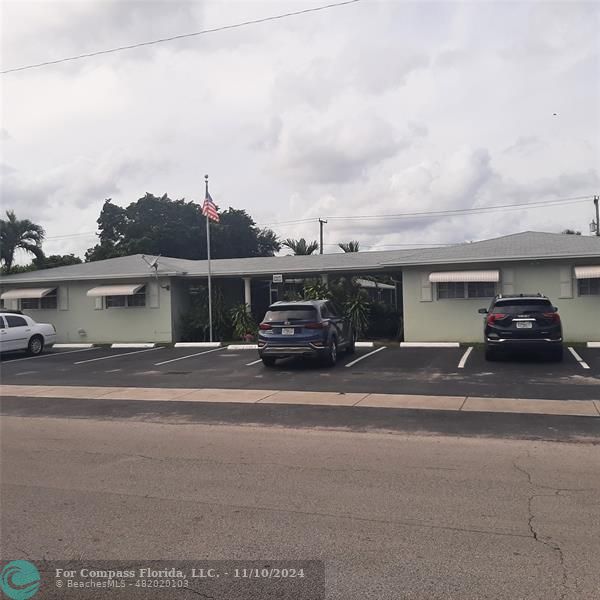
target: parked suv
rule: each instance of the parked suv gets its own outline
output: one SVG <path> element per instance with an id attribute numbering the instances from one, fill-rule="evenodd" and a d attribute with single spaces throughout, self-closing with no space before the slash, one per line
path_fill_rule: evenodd
<path id="1" fill-rule="evenodd" d="M 317 300 L 313 301 L 277 302 L 270 306 L 259 326 L 258 345 L 259 355 L 266 366 L 273 366 L 278 358 L 293 356 L 306 356 L 322 358 L 327 364 L 332 365 L 336 363 L 339 350 L 346 350 L 351 353 L 355 348 L 355 335 L 347 318 L 340 316 L 332 303 L 326 300 Z"/>
<path id="2" fill-rule="evenodd" d="M 539 294 L 500 295 L 496 296 L 488 309 L 481 308 L 478 312 L 486 315 L 484 326 L 485 360 L 494 360 L 500 351 L 511 349 L 524 349 L 536 351 L 542 350 L 550 353 L 554 359 L 559 360 L 563 359 L 562 332 L 562 325 L 558 310 L 545 295 Z"/>

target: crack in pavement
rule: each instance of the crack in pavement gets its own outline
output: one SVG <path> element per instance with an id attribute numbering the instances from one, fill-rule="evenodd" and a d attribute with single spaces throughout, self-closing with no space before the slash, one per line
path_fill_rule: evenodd
<path id="1" fill-rule="evenodd" d="M 533 487 L 537 487 L 554 490 L 554 494 L 530 494 L 528 498 L 528 519 L 527 523 L 531 536 L 536 542 L 549 548 L 557 555 L 561 571 L 561 586 L 559 600 L 565 600 L 568 590 L 567 584 L 568 576 L 567 568 L 563 551 L 559 544 L 540 537 L 540 534 L 534 525 L 535 515 L 533 509 L 533 503 L 535 498 L 544 497 L 560 496 L 560 493 L 566 491 L 584 491 L 586 490 L 563 488 L 553 488 L 550 486 L 540 485 L 533 483 L 531 473 L 516 463 L 517 459 L 512 463 L 515 470 L 525 475 L 528 480 L 528 484 Z M 528 452 L 527 457 L 530 457 Z"/>

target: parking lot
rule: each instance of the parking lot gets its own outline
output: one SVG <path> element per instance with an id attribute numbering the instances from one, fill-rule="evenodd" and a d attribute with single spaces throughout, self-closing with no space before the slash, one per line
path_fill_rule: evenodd
<path id="1" fill-rule="evenodd" d="M 327 367 L 315 362 L 290 359 L 279 361 L 274 369 L 265 367 L 259 359 L 256 350 L 234 350 L 227 348 L 173 348 L 169 347 L 112 349 L 108 348 L 72 349 L 53 349 L 38 357 L 29 357 L 23 354 L 3 354 L 1 366 L 2 382 L 6 384 L 35 385 L 72 385 L 260 389 L 353 392 L 434 395 L 464 395 L 498 397 L 573 400 L 600 399 L 600 350 L 579 346 L 566 346 L 564 361 L 558 362 L 522 357 L 509 357 L 503 360 L 492 362 L 485 361 L 482 347 L 465 345 L 455 348 L 407 348 L 390 344 L 368 348 L 358 348 L 354 355 L 342 355 L 335 367 Z"/>

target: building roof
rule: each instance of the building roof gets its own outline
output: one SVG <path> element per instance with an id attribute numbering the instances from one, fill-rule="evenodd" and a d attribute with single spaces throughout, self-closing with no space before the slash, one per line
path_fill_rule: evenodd
<path id="1" fill-rule="evenodd" d="M 448 265 L 470 263 L 485 263 L 506 261 L 573 259 L 600 259 L 600 237 L 534 232 L 524 232 L 481 241 L 445 247 L 368 252 L 327 254 L 319 255 L 218 259 L 210 261 L 212 274 L 217 277 L 271 275 L 275 273 L 290 274 L 317 274 L 325 272 L 365 272 L 423 265 Z M 2 284 L 38 283 L 77 280 L 88 280 L 148 278 L 155 274 L 140 255 L 141 254 L 11 275 L 2 277 Z M 208 269 L 207 261 L 162 257 L 158 260 L 158 275 L 165 276 L 206 277 Z"/>

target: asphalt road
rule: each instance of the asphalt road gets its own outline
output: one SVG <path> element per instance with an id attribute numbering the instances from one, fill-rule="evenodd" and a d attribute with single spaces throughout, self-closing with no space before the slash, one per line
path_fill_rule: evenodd
<path id="1" fill-rule="evenodd" d="M 371 433 L 135 421 L 20 417 L 4 416 L 1 426 L 3 558 L 100 560 L 104 559 L 323 560 L 326 568 L 328 598 L 392 600 L 570 599 L 593 600 L 600 597 L 600 468 L 600 446 L 594 444 Z M 173 598 L 203 597 L 178 592 Z M 158 597 L 134 592 L 130 598 Z M 204 597 L 224 598 L 211 593 L 204 587 Z"/>
<path id="2" fill-rule="evenodd" d="M 75 385 L 260 389 L 299 390 L 434 395 L 466 395 L 471 396 L 571 400 L 600 399 L 600 349 L 577 347 L 573 349 L 581 361 L 566 348 L 564 361 L 558 363 L 535 357 L 515 356 L 496 362 L 485 362 L 482 347 L 475 346 L 465 358 L 469 347 L 451 348 L 402 348 L 389 346 L 382 349 L 362 348 L 353 356 L 344 355 L 334 369 L 311 362 L 291 359 L 279 362 L 275 369 L 265 368 L 258 359 L 256 351 L 219 349 L 209 351 L 198 348 L 160 348 L 141 350 L 96 348 L 76 351 L 55 350 L 42 356 L 31 358 L 16 354 L 2 356 L 1 375 L 3 383 L 29 385 Z"/>

